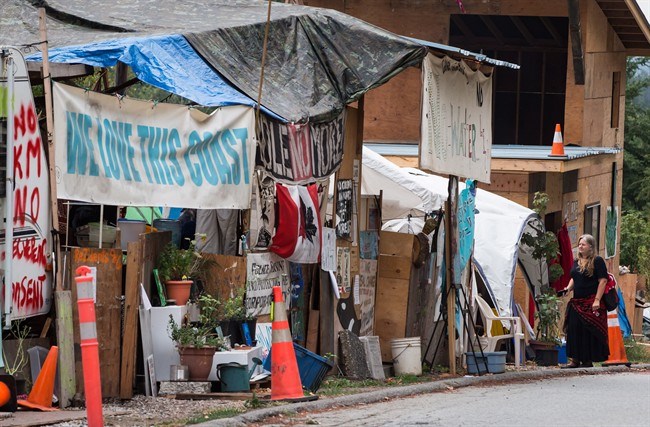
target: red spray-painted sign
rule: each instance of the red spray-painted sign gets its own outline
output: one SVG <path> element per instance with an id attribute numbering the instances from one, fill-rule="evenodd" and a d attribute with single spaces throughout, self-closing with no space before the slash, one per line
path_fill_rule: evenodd
<path id="1" fill-rule="evenodd" d="M 13 207 L 10 213 L 13 225 L 13 239 L 11 255 L 12 267 L 12 276 L 10 282 L 2 269 L 2 280 L 3 286 L 11 285 L 12 319 L 29 317 L 49 312 L 52 301 L 52 286 L 51 273 L 46 269 L 51 260 L 51 246 L 48 171 L 45 154 L 45 149 L 41 135 L 25 62 L 19 51 L 9 47 L 9 56 L 2 59 L 4 63 L 0 69 L 0 120 L 4 122 L 4 138 L 11 139 L 13 146 L 14 165 L 13 169 L 14 185 L 11 194 Z M 7 256 L 5 252 L 5 230 L 1 229 L 0 236 L 2 267 Z M 10 69 L 14 75 L 13 96 L 10 100 L 7 74 Z M 7 135 L 7 120 L 13 116 L 13 135 Z M 0 199 L 2 216 L 6 215 L 8 198 Z M 10 56 L 13 61 L 6 61 Z"/>

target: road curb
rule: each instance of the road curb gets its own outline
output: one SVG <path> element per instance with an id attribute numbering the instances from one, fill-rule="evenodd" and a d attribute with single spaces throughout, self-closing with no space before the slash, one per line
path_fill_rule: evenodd
<path id="1" fill-rule="evenodd" d="M 383 389 L 308 402 L 294 403 L 255 410 L 229 418 L 214 420 L 199 424 L 199 426 L 246 426 L 273 416 L 291 414 L 329 409 L 336 407 L 344 407 L 374 403 L 390 399 L 478 385 L 485 385 L 560 377 L 569 377 L 581 375 L 595 375 L 628 372 L 632 369 L 637 370 L 650 370 L 650 364 L 635 364 L 629 368 L 625 366 L 618 366 L 566 369 L 539 369 L 527 371 L 509 371 L 504 374 L 460 377 L 397 387 L 388 387 Z"/>

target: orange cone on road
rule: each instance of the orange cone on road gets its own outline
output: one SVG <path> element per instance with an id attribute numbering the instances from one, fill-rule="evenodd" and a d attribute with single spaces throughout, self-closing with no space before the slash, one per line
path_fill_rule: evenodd
<path id="1" fill-rule="evenodd" d="M 553 140 L 552 149 L 550 156 L 565 157 L 563 141 L 561 129 L 561 125 L 556 123 L 556 126 Z"/>
<path id="2" fill-rule="evenodd" d="M 52 346 L 47 356 L 31 391 L 26 400 L 18 400 L 18 405 L 43 411 L 53 411 L 58 409 L 52 407 L 52 402 L 56 372 L 58 353 L 58 346 Z"/>
<path id="3" fill-rule="evenodd" d="M 630 366 L 631 364 L 626 357 L 626 353 L 623 341 L 623 337 L 618 318 L 617 310 L 608 312 L 608 330 L 609 352 L 609 357 L 607 361 L 603 362 L 603 366 L 624 365 Z"/>
<path id="4" fill-rule="evenodd" d="M 271 364 L 271 400 L 303 399 L 304 395 L 300 378 L 297 361 L 288 323 L 285 305 L 283 300 L 282 289 L 279 285 L 273 288 L 273 296 L 274 306 L 272 328 L 272 347 L 271 351 L 272 355 Z"/>

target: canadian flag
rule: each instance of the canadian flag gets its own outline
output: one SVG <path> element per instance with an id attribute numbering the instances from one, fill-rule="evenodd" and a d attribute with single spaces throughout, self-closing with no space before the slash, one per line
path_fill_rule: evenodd
<path id="1" fill-rule="evenodd" d="M 277 182 L 276 187 L 276 211 L 277 227 L 269 249 L 281 257 L 295 263 L 317 263 L 319 260 L 321 244 L 321 229 L 318 199 L 318 188 L 316 184 L 305 186 L 286 186 Z"/>

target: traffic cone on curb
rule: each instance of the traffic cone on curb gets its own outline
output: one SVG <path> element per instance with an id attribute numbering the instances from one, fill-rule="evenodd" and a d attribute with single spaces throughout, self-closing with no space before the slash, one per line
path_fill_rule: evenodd
<path id="1" fill-rule="evenodd" d="M 623 341 L 623 337 L 618 318 L 617 310 L 608 312 L 607 322 L 608 326 L 609 356 L 607 361 L 603 362 L 603 366 L 623 365 L 630 366 L 631 364 L 627 358 Z"/>
<path id="2" fill-rule="evenodd" d="M 18 405 L 43 411 L 54 411 L 58 409 L 52 407 L 52 402 L 58 356 L 58 346 L 52 346 L 44 362 L 40 372 L 27 399 L 25 400 L 18 400 Z"/>
<path id="3" fill-rule="evenodd" d="M 273 286 L 273 298 L 274 304 L 272 328 L 272 345 L 271 352 L 273 356 L 271 360 L 271 400 L 285 400 L 302 399 L 304 395 L 298 369 L 297 361 L 288 323 L 285 305 L 283 300 L 282 289 L 280 286 Z"/>
<path id="4" fill-rule="evenodd" d="M 561 124 L 556 124 L 551 153 L 550 152 L 549 156 L 566 157 L 564 152 L 563 137 L 562 139 Z"/>

